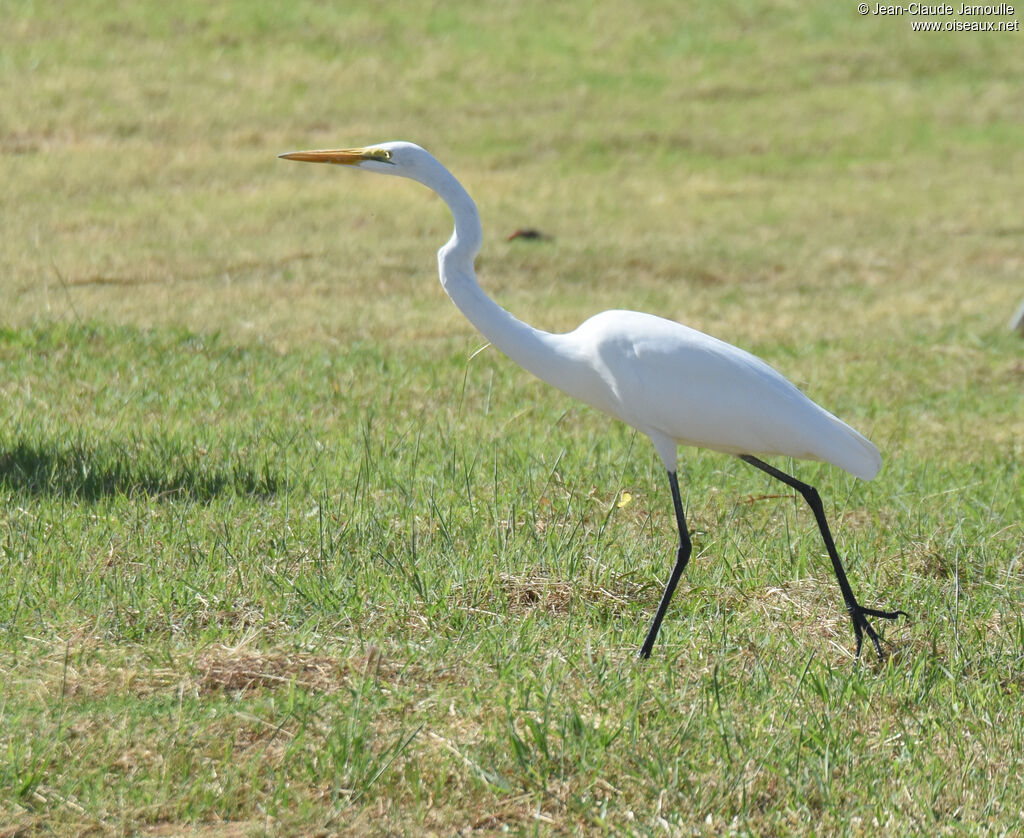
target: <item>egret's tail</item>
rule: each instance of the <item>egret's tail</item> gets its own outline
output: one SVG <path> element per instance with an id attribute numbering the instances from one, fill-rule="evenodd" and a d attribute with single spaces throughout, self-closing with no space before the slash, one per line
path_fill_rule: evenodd
<path id="1" fill-rule="evenodd" d="M 834 437 L 827 454 L 823 459 L 864 480 L 870 480 L 876 476 L 882 465 L 882 457 L 876 446 L 861 434 L 841 420 L 833 416 Z"/>

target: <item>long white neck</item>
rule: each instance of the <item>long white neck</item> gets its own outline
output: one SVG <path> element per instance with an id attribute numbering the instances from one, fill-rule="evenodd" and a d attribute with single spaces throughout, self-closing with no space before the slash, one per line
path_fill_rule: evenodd
<path id="1" fill-rule="evenodd" d="M 450 172 L 434 160 L 436 164 L 416 178 L 433 190 L 447 203 L 453 215 L 455 227 L 452 237 L 438 252 L 440 283 L 454 303 L 483 336 L 512 360 L 538 377 L 566 391 L 571 391 L 576 365 L 555 348 L 560 337 L 537 329 L 519 320 L 486 295 L 476 279 L 474 260 L 482 245 L 482 230 L 478 211 L 471 197 Z"/>

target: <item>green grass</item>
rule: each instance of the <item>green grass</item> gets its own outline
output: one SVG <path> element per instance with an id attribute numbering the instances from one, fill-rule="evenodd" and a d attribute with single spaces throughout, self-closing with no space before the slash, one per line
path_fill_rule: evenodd
<path id="1" fill-rule="evenodd" d="M 601 4 L 401 2 L 385 4 L 2 3 L 0 130 L 0 395 L 0 835 L 663 834 L 1017 834 L 1024 826 L 1024 571 L 1024 353 L 1004 324 L 1022 297 L 1020 198 L 1024 188 L 1021 34 L 912 34 L 907 19 L 877 18 L 836 3 Z M 444 206 L 417 185 L 275 160 L 281 150 L 410 138 L 437 152 L 478 198 L 488 239 L 478 264 L 485 288 L 516 314 L 547 329 L 570 329 L 591 313 L 618 305 L 672 316 L 757 352 L 878 443 L 886 466 L 870 484 L 816 463 L 784 464 L 820 488 L 855 590 L 865 604 L 905 608 L 913 619 L 884 627 L 890 659 L 852 659 L 853 637 L 811 517 L 800 501 L 731 457 L 684 450 L 680 476 L 696 549 L 649 663 L 633 661 L 670 566 L 674 534 L 666 481 L 647 440 L 558 394 L 488 349 L 437 287 L 433 254 L 451 229 Z M 555 236 L 536 246 L 503 238 L 524 225 Z"/>

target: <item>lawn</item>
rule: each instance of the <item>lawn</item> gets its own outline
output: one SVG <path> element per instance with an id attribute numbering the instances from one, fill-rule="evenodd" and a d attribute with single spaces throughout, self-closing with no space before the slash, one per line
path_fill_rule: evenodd
<path id="1" fill-rule="evenodd" d="M 687 9 L 676 3 L 312 3 L 128 4 L 4 1 L 0 61 L 0 499 L 0 836 L 539 835 L 1019 834 L 1024 827 L 1024 344 L 1006 325 L 1023 296 L 1024 33 L 912 33 L 910 16 L 859 15 L 855 4 L 734 1 Z M 451 232 L 444 204 L 415 183 L 275 159 L 289 149 L 372 144 L 407 138 L 433 150 L 477 198 L 487 239 L 477 264 L 483 288 L 516 315 L 546 330 L 569 330 L 594 312 L 621 306 L 672 317 L 755 352 L 879 445 L 886 464 L 871 483 L 818 463 L 773 461 L 819 487 L 855 592 L 866 606 L 903 608 L 911 619 L 883 625 L 885 661 L 867 646 L 861 659 L 813 519 L 799 497 L 731 456 L 682 448 L 679 476 L 695 549 L 649 662 L 634 660 L 673 560 L 675 532 L 667 480 L 648 440 L 535 380 L 485 344 L 437 285 L 435 252 Z M 539 228 L 545 240 L 506 239 L 517 228 Z"/>

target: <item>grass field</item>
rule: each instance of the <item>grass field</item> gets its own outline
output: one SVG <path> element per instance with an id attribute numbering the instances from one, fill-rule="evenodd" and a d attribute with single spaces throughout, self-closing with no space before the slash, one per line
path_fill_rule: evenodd
<path id="1" fill-rule="evenodd" d="M 1015 835 L 1024 830 L 1024 345 L 1005 325 L 1024 294 L 1024 33 L 912 33 L 909 17 L 860 16 L 854 4 L 725 1 L 691 11 L 677 3 L 481 2 L 131 4 L 4 1 L 0 77 L 0 393 L 0 836 L 667 834 Z M 814 523 L 801 501 L 732 457 L 684 449 L 680 477 L 696 548 L 649 663 L 633 661 L 671 564 L 675 536 L 666 478 L 647 440 L 558 394 L 484 345 L 437 285 L 434 252 L 451 230 L 444 205 L 416 184 L 275 160 L 280 151 L 401 139 L 430 147 L 476 195 L 488 238 L 478 264 L 484 288 L 517 315 L 547 330 L 566 330 L 603 308 L 632 307 L 678 319 L 756 352 L 879 444 L 886 466 L 870 484 L 818 463 L 779 463 L 820 488 L 855 590 L 865 605 L 905 608 L 912 620 L 883 626 L 890 657 L 853 659 L 853 636 Z M 539 227 L 550 241 L 504 240 L 517 227 Z"/>

